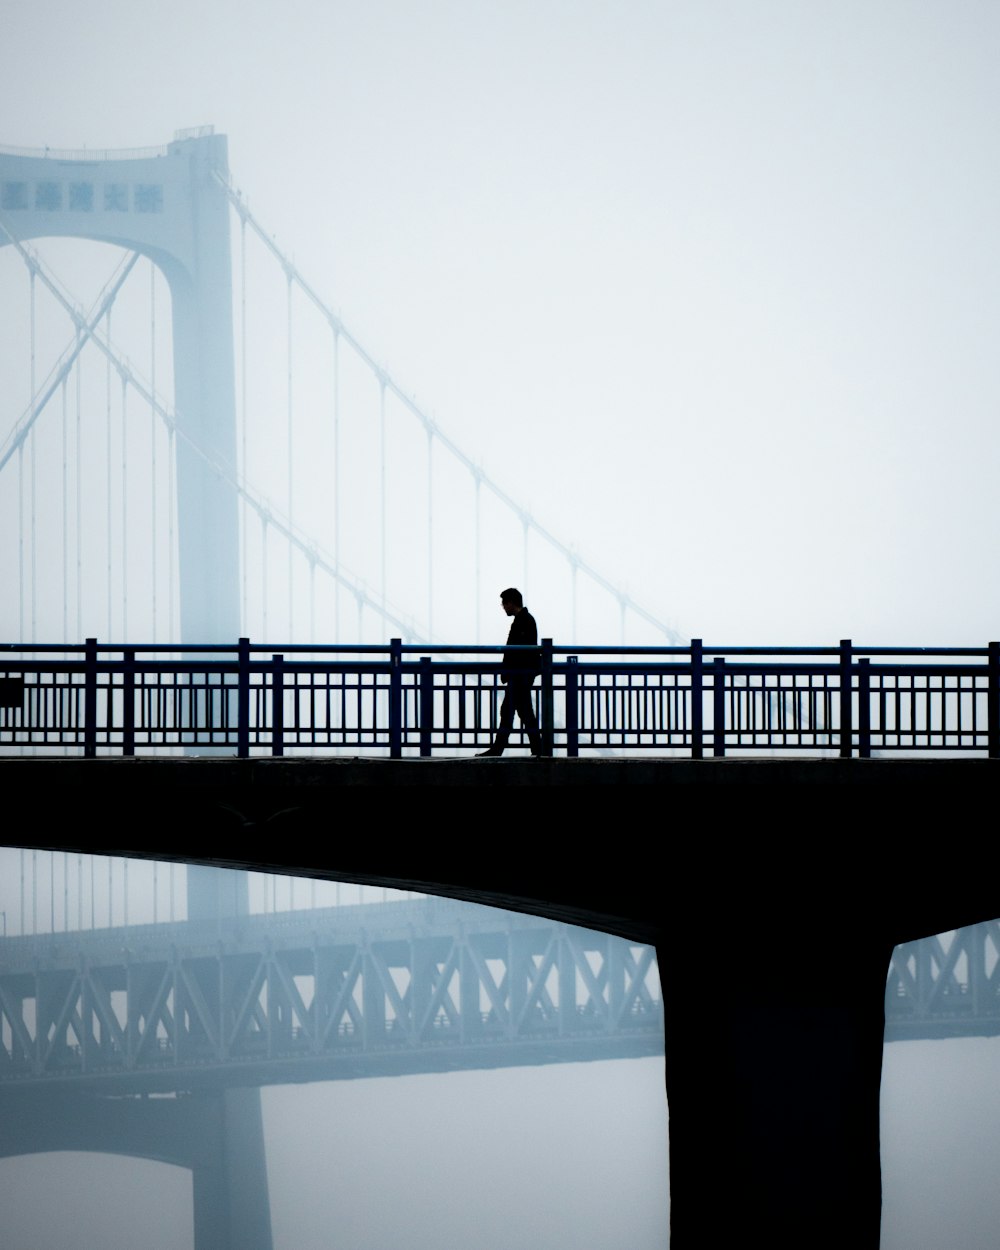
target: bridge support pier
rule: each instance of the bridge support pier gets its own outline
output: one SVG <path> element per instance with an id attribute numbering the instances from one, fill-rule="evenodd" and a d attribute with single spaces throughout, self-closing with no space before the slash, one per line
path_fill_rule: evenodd
<path id="1" fill-rule="evenodd" d="M 712 1002 L 709 1018 L 691 1011 L 693 990 L 685 963 L 660 952 L 658 960 L 664 990 L 666 1073 L 670 1126 L 671 1247 L 682 1250 L 760 1242 L 774 1250 L 794 1250 L 807 1245 L 817 1250 L 878 1250 L 880 1239 L 879 1091 L 883 1046 L 883 1001 L 891 948 L 872 933 L 836 933 L 833 959 L 809 938 L 810 927 L 782 933 L 743 912 L 724 933 L 743 932 L 752 972 L 735 968 L 728 958 L 731 985 L 726 1002 Z M 709 966 L 723 967 L 730 952 L 710 936 L 701 954 Z M 841 985 L 844 967 L 852 970 L 849 987 Z"/>
<path id="2" fill-rule="evenodd" d="M 193 1172 L 194 1250 L 272 1250 L 272 1242 L 259 1091 L 255 1089 L 220 1089 L 173 1097 L 112 1097 L 41 1090 L 5 1092 L 0 1100 L 0 1157 L 59 1151 L 89 1151 L 141 1157 L 185 1167 Z"/>

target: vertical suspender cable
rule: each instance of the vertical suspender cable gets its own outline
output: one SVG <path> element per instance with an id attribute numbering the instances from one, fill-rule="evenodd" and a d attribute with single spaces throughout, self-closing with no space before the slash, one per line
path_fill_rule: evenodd
<path id="1" fill-rule="evenodd" d="M 121 593 L 122 611 L 122 642 L 128 641 L 128 616 L 127 537 L 128 533 L 127 510 L 127 379 L 123 374 L 121 381 L 121 451 L 122 497 L 121 522 L 122 531 L 121 542 L 121 563 L 122 589 Z"/>
<path id="2" fill-rule="evenodd" d="M 243 484 L 248 481 L 247 456 L 247 383 L 246 322 L 246 216 L 241 214 L 240 247 L 240 403 L 241 443 L 240 472 Z M 245 626 L 248 619 L 247 590 L 248 546 L 247 523 L 248 515 L 245 495 L 241 494 L 241 528 L 242 532 L 241 555 L 242 608 L 241 619 Z"/>
<path id="3" fill-rule="evenodd" d="M 168 637 L 174 637 L 174 556 L 175 534 L 175 458 L 176 442 L 175 427 L 171 424 L 168 428 L 168 445 L 167 449 L 168 467 L 168 579 L 167 583 L 168 603 Z"/>
<path id="4" fill-rule="evenodd" d="M 151 433 L 150 480 L 151 539 L 150 544 L 152 639 L 155 645 L 158 639 L 157 599 L 157 471 L 156 448 L 158 429 L 155 401 L 156 385 L 156 265 L 150 260 L 150 345 L 151 359 L 150 382 L 150 429 Z"/>
<path id="5" fill-rule="evenodd" d="M 294 641 L 293 584 L 293 565 L 294 547 L 292 535 L 294 520 L 293 487 L 294 467 L 293 413 L 292 298 L 293 292 L 292 273 L 290 268 L 287 272 L 287 312 L 286 317 L 287 339 L 287 411 L 288 433 L 288 484 L 287 488 L 289 528 L 288 555 L 288 632 L 289 641 Z"/>
<path id="6" fill-rule="evenodd" d="M 92 855 L 90 858 L 90 890 L 91 912 L 91 930 L 96 927 L 95 881 L 95 859 Z"/>
<path id="7" fill-rule="evenodd" d="M 30 480 L 30 545 L 31 567 L 30 575 L 31 583 L 31 641 L 37 641 L 38 636 L 37 632 L 36 541 L 36 449 L 35 426 L 32 425 L 29 442 Z M 36 293 L 35 284 L 36 272 L 33 266 L 30 272 L 30 385 L 32 404 L 36 398 Z"/>
<path id="8" fill-rule="evenodd" d="M 481 495 L 481 475 L 477 471 L 474 478 L 475 487 L 474 504 L 475 532 L 475 549 L 474 553 L 475 569 L 475 641 L 477 645 L 481 642 Z"/>
<path id="9" fill-rule="evenodd" d="M 427 613 L 428 631 L 428 641 L 433 641 L 433 430 L 429 424 L 427 430 L 428 439 L 427 452 L 427 577 L 428 609 Z"/>
<path id="10" fill-rule="evenodd" d="M 83 931 L 83 876 L 82 855 L 78 853 L 77 858 L 77 929 Z"/>
<path id="11" fill-rule="evenodd" d="M 25 932 L 25 851 L 21 847 L 19 856 L 20 886 L 19 911 L 20 911 L 19 932 L 22 936 Z"/>
<path id="12" fill-rule="evenodd" d="M 82 600 L 83 588 L 82 565 L 82 453 L 81 433 L 82 413 L 82 372 L 78 365 L 75 371 L 75 444 L 74 448 L 75 476 L 75 485 L 74 490 L 75 502 L 76 558 L 76 622 L 75 637 L 78 641 L 83 636 L 82 617 Z"/>
<path id="13" fill-rule="evenodd" d="M 19 617 L 19 640 L 22 644 L 25 640 L 24 617 L 25 595 L 24 560 L 24 442 L 18 447 L 18 523 L 19 583 L 18 605 Z"/>
<path id="14" fill-rule="evenodd" d="M 61 386 L 61 472 L 62 528 L 62 597 L 63 641 L 68 643 L 68 512 L 68 427 L 67 392 L 68 377 L 64 377 Z"/>
<path id="15" fill-rule="evenodd" d="M 268 630 L 268 538 L 266 516 L 261 516 L 262 541 L 262 636 L 265 641 L 269 639 Z"/>
<path id="16" fill-rule="evenodd" d="M 53 935 L 56 931 L 55 922 L 55 885 L 54 881 L 55 871 L 55 853 L 49 852 L 48 858 L 50 882 L 50 931 Z"/>
<path id="17" fill-rule="evenodd" d="M 33 424 L 29 436 L 30 492 L 30 563 L 31 609 L 30 615 L 31 629 L 30 637 L 33 642 L 38 641 L 37 616 L 37 545 L 36 514 L 37 484 L 36 471 L 37 461 L 36 428 Z"/>
<path id="18" fill-rule="evenodd" d="M 578 641 L 577 632 L 577 603 L 578 581 L 578 566 L 575 558 L 571 564 L 571 640 L 574 644 Z"/>
<path id="19" fill-rule="evenodd" d="M 334 326 L 333 373 L 333 426 L 334 496 L 333 503 L 334 537 L 335 600 L 334 609 L 334 642 L 340 642 L 340 599 L 341 595 L 340 578 L 340 493 L 339 489 L 340 465 L 339 438 L 339 331 Z"/>
<path id="20" fill-rule="evenodd" d="M 63 861 L 64 880 L 63 899 L 64 908 L 63 925 L 63 931 L 65 932 L 69 930 L 68 907 L 69 875 L 69 867 L 68 852 L 64 852 Z"/>
<path id="21" fill-rule="evenodd" d="M 385 403 L 386 389 L 384 376 L 379 377 L 379 436 L 380 480 L 380 573 L 381 603 L 384 619 L 387 597 L 386 574 L 386 453 L 385 426 Z"/>
<path id="22" fill-rule="evenodd" d="M 310 557 L 309 564 L 309 639 L 310 643 L 314 644 L 316 640 L 315 635 L 315 584 L 316 564 L 315 559 Z"/>
<path id="23" fill-rule="evenodd" d="M 158 879 L 158 861 L 154 859 L 153 864 L 153 924 L 158 923 L 158 890 L 159 886 Z"/>
<path id="24" fill-rule="evenodd" d="M 529 582 L 529 518 L 522 513 L 523 541 L 523 585 L 525 589 L 522 593 L 525 595 L 531 594 L 528 588 Z"/>
<path id="25" fill-rule="evenodd" d="M 106 366 L 106 454 L 105 459 L 106 481 L 106 583 L 107 638 L 111 639 L 114 635 L 112 623 L 112 560 L 113 554 L 112 531 L 111 434 L 111 381 L 112 367 L 110 354 Z M 109 307 L 106 319 L 106 329 L 107 343 L 111 343 L 111 308 Z"/>

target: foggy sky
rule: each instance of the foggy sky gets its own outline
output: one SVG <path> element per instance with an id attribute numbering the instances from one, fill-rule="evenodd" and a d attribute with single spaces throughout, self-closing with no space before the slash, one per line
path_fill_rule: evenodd
<path id="1" fill-rule="evenodd" d="M 716 641 L 980 644 L 996 634 L 997 582 L 988 576 L 996 541 L 998 263 L 995 81 L 1000 15 L 989 3 L 856 2 L 484 4 L 318 3 L 66 3 L 6 0 L 0 99 L 3 139 L 19 146 L 133 146 L 167 142 L 179 126 L 209 123 L 229 135 L 232 173 L 254 210 L 347 323 L 451 434 L 541 520 L 684 633 Z M 545 628 L 566 637 L 562 598 L 539 583 L 525 595 Z"/>
<path id="2" fill-rule="evenodd" d="M 356 333 L 457 440 L 538 517 L 682 631 L 714 642 L 980 644 L 997 635 L 998 324 L 1000 320 L 997 174 L 999 9 L 983 0 L 775 0 L 714 2 L 370 3 L 105 0 L 2 0 L 0 141 L 22 147 L 132 147 L 167 143 L 178 127 L 210 123 L 229 136 L 232 173 L 257 214 Z M 999 1153 L 995 1042 L 897 1044 L 887 1059 L 886 1097 L 897 1100 L 885 1137 L 886 1250 L 986 1250 L 996 1242 L 990 1161 Z M 430 1164 L 441 1189 L 418 1200 L 446 1211 L 456 1188 L 482 1186 L 490 1204 L 537 1187 L 543 1210 L 553 1204 L 537 1170 L 501 1177 L 483 1156 L 475 1177 L 449 1170 L 404 1137 L 430 1099 L 400 1080 L 390 1102 L 361 1110 L 415 1166 Z M 539 1094 L 533 1072 L 505 1073 L 491 1113 L 527 1105 L 540 1120 L 505 1129 L 504 1148 L 520 1150 L 556 1118 L 570 1123 L 607 1093 Z M 275 1189 L 275 1226 L 296 1250 L 326 1244 L 332 1217 L 285 1178 Z M 62 1192 L 73 1208 L 92 1195 L 8 1161 L 0 1166 L 5 1223 Z M 460 1144 L 459 1162 L 482 1124 L 461 1119 L 466 1094 L 452 1077 L 435 1132 Z M 563 605 L 541 585 L 524 589 L 545 633 L 565 634 Z M 362 1083 L 331 1092 L 315 1159 L 330 1158 L 337 1113 Z M 264 1098 L 268 1121 L 294 1141 L 298 1109 L 277 1091 Z M 665 1213 L 654 1199 L 644 1226 L 654 1247 Z M 616 1105 L 595 1135 L 614 1143 Z M 498 589 L 511 581 L 500 562 L 488 570 Z M 644 1091 L 663 1089 L 651 1060 Z M 655 1172 L 664 1144 L 649 1130 Z M 0 407 L 0 434 L 19 414 Z M 58 1214 L 52 1247 L 68 1244 Z M 45 1250 L 35 1239 L 11 1250 Z"/>

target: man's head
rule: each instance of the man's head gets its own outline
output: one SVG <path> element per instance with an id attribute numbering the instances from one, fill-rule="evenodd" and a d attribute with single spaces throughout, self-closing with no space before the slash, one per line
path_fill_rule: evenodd
<path id="1" fill-rule="evenodd" d="M 521 592 L 515 588 L 508 588 L 501 592 L 501 602 L 503 609 L 508 616 L 512 616 L 522 609 L 523 603 Z"/>

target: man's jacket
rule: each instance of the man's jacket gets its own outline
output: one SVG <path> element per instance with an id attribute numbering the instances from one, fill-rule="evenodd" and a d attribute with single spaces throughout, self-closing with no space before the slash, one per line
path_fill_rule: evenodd
<path id="1" fill-rule="evenodd" d="M 509 646 L 535 646 L 538 640 L 536 621 L 525 606 L 513 616 L 507 641 Z M 540 651 L 532 651 L 504 652 L 502 664 L 502 671 L 505 676 L 519 673 L 533 677 L 541 671 L 541 658 Z"/>

